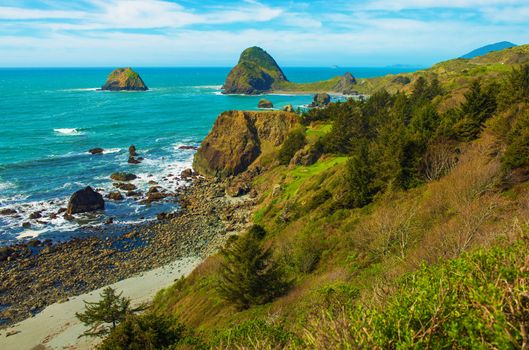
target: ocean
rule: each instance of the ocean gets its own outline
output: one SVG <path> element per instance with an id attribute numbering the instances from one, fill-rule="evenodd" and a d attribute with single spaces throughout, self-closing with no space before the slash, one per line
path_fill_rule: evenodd
<path id="1" fill-rule="evenodd" d="M 120 201 L 107 201 L 105 213 L 77 215 L 74 221 L 65 220 L 61 215 L 50 219 L 51 214 L 66 206 L 70 195 L 77 190 L 89 185 L 106 193 L 113 188 L 110 176 L 113 172 L 124 171 L 134 173 L 139 177 L 132 182 L 143 192 L 149 188 L 149 181 L 158 182 L 161 187 L 170 191 L 185 184 L 175 178 L 182 170 L 191 167 L 194 150 L 178 148 L 182 146 L 198 146 L 222 111 L 236 109 L 255 110 L 261 96 L 222 96 L 220 88 L 230 68 L 135 68 L 150 90 L 146 92 L 114 92 L 98 91 L 112 68 L 83 68 L 47 69 L 0 69 L 0 210 L 8 208 L 16 210 L 18 214 L 0 216 L 0 246 L 35 237 L 60 241 L 95 232 L 92 228 L 104 226 L 109 217 L 113 219 L 112 227 L 118 229 L 133 224 L 154 220 L 157 213 L 175 210 L 178 204 L 171 200 L 145 205 L 131 198 Z M 417 70 L 411 68 L 286 68 L 284 72 L 291 82 L 306 82 L 327 79 L 350 70 L 355 77 L 372 77 Z M 309 95 L 272 95 L 266 95 L 278 109 L 290 103 L 295 107 L 308 105 L 313 97 Z M 133 144 L 144 161 L 138 165 L 127 164 L 128 147 Z M 90 155 L 87 150 L 100 146 L 106 151 L 101 155 Z M 37 211 L 41 218 L 30 220 L 29 216 Z"/>

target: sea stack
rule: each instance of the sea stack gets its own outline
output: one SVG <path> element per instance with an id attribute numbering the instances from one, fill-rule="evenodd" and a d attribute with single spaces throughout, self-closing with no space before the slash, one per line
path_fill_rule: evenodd
<path id="1" fill-rule="evenodd" d="M 143 81 L 137 72 L 133 71 L 130 67 L 126 68 L 119 68 L 114 70 L 109 76 L 106 82 L 102 87 L 101 90 L 118 91 L 144 91 L 148 90 L 148 88 Z"/>
<path id="2" fill-rule="evenodd" d="M 281 83 L 288 81 L 281 69 L 273 58 L 264 50 L 258 47 L 252 47 L 243 51 L 240 57 L 238 64 L 232 69 L 227 77 L 223 86 L 223 94 L 238 94 L 255 95 L 278 88 Z"/>

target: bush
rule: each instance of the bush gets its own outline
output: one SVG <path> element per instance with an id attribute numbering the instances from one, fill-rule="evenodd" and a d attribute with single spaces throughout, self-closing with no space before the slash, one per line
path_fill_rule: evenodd
<path id="1" fill-rule="evenodd" d="M 279 151 L 278 158 L 280 164 L 284 165 L 288 165 L 295 153 L 306 145 L 306 139 L 304 131 L 300 129 L 296 129 L 288 134 L 286 139 L 283 143 Z"/>
<path id="2" fill-rule="evenodd" d="M 507 147 L 502 160 L 503 165 L 508 168 L 522 168 L 529 169 L 529 114 L 526 112 L 519 116 L 512 129 L 507 136 Z"/>
<path id="3" fill-rule="evenodd" d="M 499 247 L 484 251 L 479 251 L 435 266 L 424 266 L 417 272 L 405 276 L 400 282 L 397 291 L 382 307 L 369 309 L 362 306 L 354 306 L 350 308 L 339 317 L 328 313 L 315 321 L 315 326 L 306 338 L 306 345 L 313 348 L 320 348 L 324 343 L 326 348 L 365 348 L 388 349 L 489 349 L 513 349 L 529 347 L 529 341 L 526 330 L 529 325 L 529 271 L 527 267 L 527 240 L 522 240 L 509 247 Z"/>
<path id="4" fill-rule="evenodd" d="M 184 331 L 184 327 L 171 317 L 156 315 L 151 313 L 140 316 L 129 315 L 103 342 L 98 349 L 103 350 L 155 350 L 168 349 L 173 345 L 179 342 L 183 337 Z"/>

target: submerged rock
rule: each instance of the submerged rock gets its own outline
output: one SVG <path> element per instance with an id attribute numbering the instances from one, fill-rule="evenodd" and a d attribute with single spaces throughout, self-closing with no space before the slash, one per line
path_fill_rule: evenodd
<path id="1" fill-rule="evenodd" d="M 252 47 L 243 51 L 241 55 L 238 63 L 230 72 L 227 77 L 223 86 L 223 94 L 258 94 L 276 88 L 282 83 L 288 81 L 281 69 L 273 58 L 265 51 L 258 47 Z"/>
<path id="2" fill-rule="evenodd" d="M 129 67 L 130 68 L 119 68 L 114 70 L 109 76 L 106 82 L 102 87 L 101 90 L 120 91 L 144 91 L 149 90 L 139 75 Z"/>
<path id="3" fill-rule="evenodd" d="M 115 192 L 110 192 L 107 196 L 107 198 L 116 201 L 123 200 L 123 198 L 122 194 L 118 191 L 113 191 Z"/>
<path id="4" fill-rule="evenodd" d="M 116 181 L 122 181 L 124 182 L 131 181 L 137 178 L 137 177 L 135 174 L 122 172 L 117 172 L 119 173 L 115 173 L 111 174 L 110 178 Z"/>
<path id="5" fill-rule="evenodd" d="M 0 215 L 12 215 L 17 214 L 17 211 L 13 209 L 9 208 L 2 208 L 4 209 L 0 209 Z"/>
<path id="6" fill-rule="evenodd" d="M 102 154 L 104 151 L 104 149 L 100 148 L 93 148 L 88 151 L 88 152 L 93 155 L 100 154 Z"/>
<path id="7" fill-rule="evenodd" d="M 129 156 L 128 161 L 126 161 L 130 164 L 140 164 L 141 162 L 141 161 L 132 156 Z"/>
<path id="8" fill-rule="evenodd" d="M 105 203 L 102 195 L 96 192 L 88 185 L 86 188 L 75 192 L 70 198 L 68 205 L 67 211 L 67 215 L 71 215 L 73 214 L 101 210 L 105 209 Z"/>
<path id="9" fill-rule="evenodd" d="M 137 156 L 136 149 L 135 145 L 130 145 L 128 149 L 129 153 L 130 156 L 133 157 Z"/>
<path id="10" fill-rule="evenodd" d="M 258 108 L 273 108 L 273 104 L 270 100 L 266 99 L 261 99 L 258 104 Z"/>
<path id="11" fill-rule="evenodd" d="M 183 150 L 196 150 L 199 148 L 195 146 L 185 145 L 181 145 L 183 146 L 179 146 L 178 149 Z"/>

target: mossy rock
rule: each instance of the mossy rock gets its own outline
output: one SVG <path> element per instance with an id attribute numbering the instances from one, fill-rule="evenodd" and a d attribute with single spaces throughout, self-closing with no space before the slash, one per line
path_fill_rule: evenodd
<path id="1" fill-rule="evenodd" d="M 148 88 L 143 81 L 137 72 L 133 71 L 130 67 L 128 68 L 119 68 L 114 70 L 109 76 L 106 82 L 102 87 L 101 90 L 118 91 L 144 91 L 148 90 Z"/>

